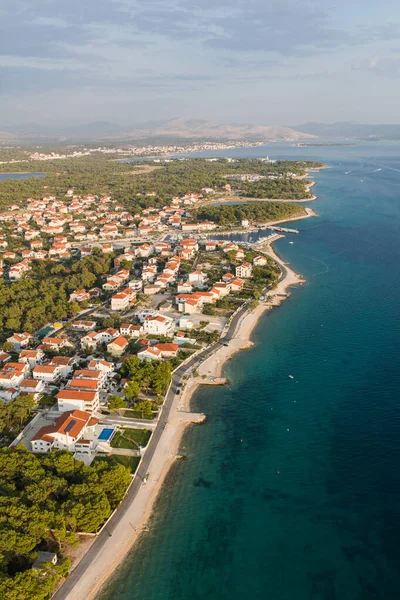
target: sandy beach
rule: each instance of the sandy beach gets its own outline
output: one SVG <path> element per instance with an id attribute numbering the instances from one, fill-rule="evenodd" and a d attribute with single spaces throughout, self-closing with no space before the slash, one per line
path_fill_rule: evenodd
<path id="1" fill-rule="evenodd" d="M 113 576 L 139 537 L 146 534 L 144 528 L 150 517 L 156 500 L 171 466 L 178 457 L 179 448 L 184 430 L 189 424 L 202 422 L 207 416 L 190 412 L 190 400 L 198 385 L 220 385 L 226 382 L 221 376 L 224 364 L 238 351 L 252 346 L 250 339 L 253 330 L 261 316 L 267 311 L 280 304 L 288 295 L 288 288 L 294 285 L 303 284 L 305 281 L 291 269 L 287 265 L 273 250 L 271 244 L 282 236 L 277 236 L 259 249 L 275 260 L 280 266 L 282 270 L 281 278 L 276 287 L 268 296 L 266 301 L 258 305 L 253 311 L 245 313 L 238 325 L 230 342 L 220 348 L 202 363 L 198 369 L 198 377 L 189 379 L 181 395 L 175 395 L 167 425 L 163 431 L 150 464 L 146 483 L 142 484 L 136 497 L 111 534 L 70 591 L 63 593 L 65 589 L 61 588 L 57 596 L 66 600 L 93 600 L 108 579 Z M 316 215 L 310 208 L 308 214 L 301 218 L 306 218 Z M 298 216 L 292 220 L 299 220 Z"/>

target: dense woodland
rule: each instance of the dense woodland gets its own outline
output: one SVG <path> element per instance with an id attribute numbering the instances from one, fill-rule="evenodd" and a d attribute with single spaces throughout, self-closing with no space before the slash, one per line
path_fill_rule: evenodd
<path id="1" fill-rule="evenodd" d="M 28 276 L 19 281 L 9 284 L 0 279 L 0 321 L 1 341 L 16 331 L 26 331 L 31 333 L 49 322 L 53 322 L 64 318 L 71 314 L 73 307 L 68 301 L 70 293 L 77 289 L 84 288 L 88 289 L 101 282 L 100 275 L 104 273 L 108 273 L 111 267 L 112 255 L 107 254 L 87 257 L 68 264 L 61 264 L 48 261 L 33 262 L 33 266 Z"/>
<path id="2" fill-rule="evenodd" d="M 147 162 L 123 163 L 113 161 L 105 157 L 82 157 L 82 158 L 4 165 L 0 165 L 0 174 L 11 170 L 17 172 L 46 173 L 47 177 L 22 180 L 9 180 L 0 181 L 0 210 L 5 209 L 12 204 L 23 204 L 28 197 L 40 198 L 47 194 L 63 197 L 67 189 L 72 188 L 78 193 L 112 194 L 113 198 L 133 212 L 149 206 L 162 206 L 175 195 L 181 195 L 191 192 L 200 192 L 203 187 L 221 189 L 228 181 L 234 189 L 242 190 L 244 194 L 256 196 L 256 190 L 260 197 L 296 199 L 308 197 L 305 179 L 295 180 L 284 177 L 277 180 L 262 180 L 259 184 L 243 183 L 233 179 L 226 179 L 225 175 L 256 174 L 263 175 L 284 174 L 290 172 L 303 176 L 307 168 L 320 167 L 321 163 L 300 161 L 279 161 L 275 163 L 266 163 L 253 159 L 240 159 L 236 162 L 229 162 L 224 159 L 213 162 L 202 159 L 177 160 L 167 163 L 162 163 L 163 167 L 138 175 Z M 156 191 L 157 197 L 139 196 L 149 191 Z M 154 162 L 147 163 L 154 167 Z"/>
<path id="3" fill-rule="evenodd" d="M 113 466 L 104 461 L 95 462 L 89 467 L 76 460 L 71 453 L 58 451 L 42 456 L 36 456 L 21 447 L 12 450 L 7 448 L 0 449 L 0 599 L 5 600 L 17 600 L 24 598 L 31 600 L 44 600 L 49 598 L 59 576 L 68 572 L 68 562 L 33 570 L 31 568 L 39 549 L 62 553 L 78 542 L 76 532 L 96 532 L 122 499 L 130 480 L 129 471 L 123 465 Z"/>
<path id="4" fill-rule="evenodd" d="M 263 223 L 269 221 L 295 217 L 304 215 L 306 213 L 305 209 L 302 205 L 274 202 L 260 203 L 252 203 L 236 205 L 206 206 L 198 209 L 195 214 L 196 219 L 200 221 L 208 220 L 223 226 L 234 225 L 239 225 L 242 219 L 246 219 Z"/>

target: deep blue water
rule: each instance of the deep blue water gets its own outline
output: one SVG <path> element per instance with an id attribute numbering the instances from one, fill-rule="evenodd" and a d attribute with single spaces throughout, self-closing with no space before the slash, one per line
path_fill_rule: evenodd
<path id="1" fill-rule="evenodd" d="M 44 173 L 2 173 L 4 174 L 0 174 L 0 181 L 10 179 L 18 180 L 19 179 L 24 179 L 37 178 L 44 177 L 47 175 Z"/>
<path id="2" fill-rule="evenodd" d="M 189 459 L 173 466 L 148 532 L 101 597 L 116 600 L 371 600 L 398 600 L 400 596 L 400 417 L 399 413 L 400 253 L 400 144 L 366 145 L 354 147 L 292 148 L 279 145 L 229 152 L 236 156 L 309 157 L 323 160 L 333 167 L 316 175 L 318 200 L 311 204 L 320 217 L 295 223 L 301 234 L 278 241 L 274 247 L 308 282 L 292 292 L 291 298 L 261 320 L 253 335 L 254 348 L 236 355 L 225 367 L 230 386 L 215 389 L 203 388 L 194 396 L 192 407 L 209 415 L 205 424 L 191 427 L 183 439 L 182 450 Z"/>

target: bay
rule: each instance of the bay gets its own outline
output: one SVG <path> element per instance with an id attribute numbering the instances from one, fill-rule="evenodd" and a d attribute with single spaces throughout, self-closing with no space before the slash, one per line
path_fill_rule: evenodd
<path id="1" fill-rule="evenodd" d="M 282 144 L 220 153 L 232 156 L 266 156 L 273 158 L 310 158 L 324 161 L 332 167 L 316 174 L 318 201 L 308 203 L 320 216 L 290 224 L 300 230 L 300 235 L 279 240 L 274 247 L 308 283 L 292 290 L 290 299 L 261 319 L 253 335 L 254 347 L 235 356 L 224 369 L 231 383 L 223 388 L 198 390 L 192 401 L 192 409 L 207 413 L 207 422 L 187 430 L 181 450 L 189 459 L 174 465 L 158 501 L 149 530 L 100 597 L 107 600 L 235 600 L 244 598 L 278 600 L 397 600 L 400 596 L 400 474 L 399 359 L 400 307 L 400 144 L 363 144 L 351 147 L 295 148 Z"/>
<path id="2" fill-rule="evenodd" d="M 0 181 L 5 180 L 11 179 L 16 180 L 23 180 L 33 178 L 39 178 L 44 177 L 47 175 L 44 173 L 1 173 L 0 176 Z"/>

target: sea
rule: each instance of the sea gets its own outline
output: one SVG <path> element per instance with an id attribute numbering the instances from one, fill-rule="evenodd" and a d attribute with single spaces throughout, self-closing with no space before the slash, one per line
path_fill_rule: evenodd
<path id="1" fill-rule="evenodd" d="M 149 529 L 100 596 L 102 600 L 369 600 L 400 600 L 400 143 L 365 142 L 352 146 L 326 146 L 299 148 L 283 144 L 221 152 L 224 156 L 319 159 L 331 168 L 315 173 L 317 200 L 309 203 L 319 217 L 291 223 L 301 234 L 285 237 L 273 245 L 280 256 L 307 279 L 306 285 L 292 289 L 290 299 L 260 319 L 252 337 L 255 346 L 234 356 L 224 369 L 230 384 L 219 388 L 201 388 L 192 398 L 192 409 L 206 413 L 207 420 L 186 430 L 180 451 L 188 458 L 173 465 L 157 503 Z"/>
<path id="2" fill-rule="evenodd" d="M 39 178 L 44 177 L 47 175 L 44 173 L 1 173 L 0 176 L 0 181 L 6 180 L 8 179 L 19 180 L 23 180 L 33 178 Z"/>

